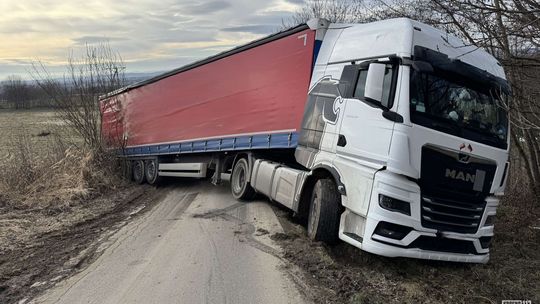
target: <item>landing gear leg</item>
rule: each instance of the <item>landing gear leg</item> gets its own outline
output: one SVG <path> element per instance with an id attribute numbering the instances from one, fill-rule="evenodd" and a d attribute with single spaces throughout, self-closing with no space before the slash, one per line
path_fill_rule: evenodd
<path id="1" fill-rule="evenodd" d="M 217 157 L 216 161 L 215 170 L 211 180 L 212 184 L 217 185 L 218 185 L 222 184 L 221 173 L 222 175 L 223 169 L 223 162 L 224 164 L 222 157 Z"/>

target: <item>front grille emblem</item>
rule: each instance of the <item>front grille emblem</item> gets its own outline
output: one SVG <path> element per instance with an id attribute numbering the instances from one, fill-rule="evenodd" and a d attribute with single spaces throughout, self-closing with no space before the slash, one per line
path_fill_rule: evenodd
<path id="1" fill-rule="evenodd" d="M 468 163 L 470 159 L 470 156 L 466 154 L 462 153 L 459 153 L 458 156 L 458 160 L 463 163 Z"/>

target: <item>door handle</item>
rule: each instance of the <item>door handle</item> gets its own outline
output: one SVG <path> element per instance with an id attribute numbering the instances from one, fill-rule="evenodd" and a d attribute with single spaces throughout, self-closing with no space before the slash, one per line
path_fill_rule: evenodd
<path id="1" fill-rule="evenodd" d="M 346 137 L 344 135 L 340 134 L 338 138 L 337 146 L 343 147 L 346 146 L 347 142 Z"/>

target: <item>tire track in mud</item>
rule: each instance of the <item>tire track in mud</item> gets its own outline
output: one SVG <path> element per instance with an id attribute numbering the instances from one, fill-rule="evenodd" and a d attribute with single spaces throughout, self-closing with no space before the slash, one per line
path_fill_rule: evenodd
<path id="1" fill-rule="evenodd" d="M 3 253 L 2 259 L 3 263 L 0 272 L 0 286 L 6 286 L 0 289 L 0 303 L 16 303 L 21 300 L 30 299 L 55 284 L 61 279 L 63 280 L 77 273 L 93 262 L 101 255 L 100 244 L 107 241 L 115 232 L 122 228 L 129 219 L 140 216 L 147 210 L 153 209 L 153 203 L 160 201 L 164 191 L 157 191 L 153 188 L 135 188 L 131 187 L 120 191 L 116 197 L 110 199 L 118 201 L 114 207 L 101 213 L 97 213 L 93 217 L 63 228 L 36 236 L 37 243 L 28 247 L 17 249 Z M 143 205 L 147 206 L 132 214 L 133 210 Z M 126 191 L 132 192 L 121 198 Z"/>
<path id="2" fill-rule="evenodd" d="M 150 223 L 147 221 L 141 219 L 129 233 L 122 237 L 117 239 L 113 243 L 109 243 L 116 233 L 130 223 L 130 219 L 132 215 L 136 215 L 148 207 L 144 205 L 138 208 L 134 214 L 130 213 L 128 218 L 116 225 L 108 232 L 106 236 L 95 241 L 84 255 L 86 256 L 83 260 L 87 260 L 92 256 L 92 261 L 89 261 L 85 264 L 91 265 L 93 260 L 94 261 L 98 260 L 101 255 L 109 248 L 110 248 L 110 254 L 112 254 L 123 244 L 139 232 L 145 229 Z M 69 287 L 61 294 L 58 297 L 55 301 L 55 303 L 59 302 L 61 298 L 71 291 L 71 289 L 84 279 L 90 272 L 87 273 L 71 283 Z M 147 213 L 141 216 L 147 218 L 151 217 L 158 212 L 159 208 L 153 208 Z M 114 247 L 108 247 L 114 244 L 117 244 Z M 143 196 L 142 192 L 138 197 Z"/>
<path id="3" fill-rule="evenodd" d="M 246 203 L 241 202 L 232 205 L 228 207 L 220 209 L 216 209 L 203 213 L 193 214 L 192 217 L 195 218 L 210 219 L 218 217 L 230 222 L 234 222 L 244 227 L 242 233 L 246 238 L 247 241 L 251 246 L 256 248 L 281 260 L 282 260 L 279 250 L 265 244 L 256 239 L 255 239 L 254 235 L 257 230 L 254 224 L 250 223 L 227 213 L 242 207 L 246 207 Z"/>
<path id="4" fill-rule="evenodd" d="M 239 202 L 239 203 L 234 204 L 225 208 L 211 210 L 206 212 L 202 213 L 193 214 L 192 217 L 195 218 L 199 218 L 208 219 L 220 216 L 227 213 L 228 212 L 244 206 L 247 204 L 243 202 Z"/>
<path id="5" fill-rule="evenodd" d="M 218 269 L 217 273 L 219 277 L 217 282 L 224 282 L 223 271 L 219 257 L 218 249 L 212 236 L 208 231 L 203 222 L 199 220 L 198 224 L 200 228 L 208 237 L 209 242 L 212 249 L 212 258 L 213 262 L 210 268 L 210 273 L 207 280 L 206 285 L 205 299 L 206 303 L 211 303 L 211 299 L 210 296 L 212 292 L 213 288 L 214 280 L 214 274 L 217 272 L 213 270 L 216 268 Z M 222 294 L 222 303 L 229 303 L 226 294 L 220 291 Z M 221 289 L 224 286 L 221 284 Z"/>
<path id="6" fill-rule="evenodd" d="M 154 201 L 160 206 L 151 206 L 147 208 L 144 206 L 137 208 L 131 215 L 140 213 L 144 208 L 148 209 L 148 212 L 144 213 L 135 221 L 130 221 L 129 217 L 115 226 L 108 234 L 95 242 L 96 246 L 99 246 L 100 250 L 93 250 L 92 262 L 86 263 L 91 265 L 87 268 L 85 268 L 84 273 L 74 281 L 70 282 L 66 289 L 54 297 L 54 303 L 58 303 L 74 288 L 78 288 L 81 282 L 100 267 L 100 258 L 105 258 L 115 255 L 118 250 L 130 242 L 137 242 L 137 237 L 151 225 L 159 225 L 163 235 L 170 233 L 175 224 L 171 222 L 171 218 L 178 219 L 182 214 L 191 204 L 196 197 L 198 193 L 172 192 L 166 189 L 161 191 L 159 198 Z M 135 280 L 139 277 L 145 266 L 142 267 L 131 280 Z M 130 288 L 121 293 L 120 299 L 126 294 L 130 294 Z M 143 263 L 132 266 L 142 265 Z"/>
<path id="7" fill-rule="evenodd" d="M 263 243 L 255 238 L 256 234 L 255 234 L 258 230 L 255 225 L 238 217 L 236 217 L 228 213 L 243 207 L 247 207 L 249 203 L 243 202 L 239 202 L 225 208 L 216 209 L 201 213 L 192 214 L 192 218 L 207 219 L 220 218 L 226 221 L 232 222 L 242 227 L 241 233 L 249 245 L 257 249 L 278 259 L 283 265 L 280 269 L 287 275 L 296 286 L 298 291 L 306 298 L 312 298 L 312 295 L 308 294 L 309 287 L 306 283 L 303 272 L 298 267 L 293 264 L 284 256 L 282 251 Z M 280 217 L 276 215 L 279 224 L 282 225 Z M 267 232 L 264 233 L 256 236 L 261 236 L 267 234 Z M 271 235 L 269 239 L 274 239 Z M 284 233 L 279 233 L 277 234 L 281 235 Z"/>
<path id="8" fill-rule="evenodd" d="M 169 203 L 163 208 L 154 207 L 155 213 L 149 215 L 140 221 L 146 224 L 143 228 L 136 231 L 133 228 L 130 235 L 134 236 L 138 235 L 138 232 L 145 230 L 148 226 L 156 223 L 156 219 L 152 220 L 151 218 L 155 215 L 158 221 L 162 221 L 161 225 L 163 225 L 161 239 L 166 239 L 168 234 L 173 233 L 175 224 L 170 221 L 177 221 L 183 215 L 184 211 L 188 209 L 199 193 L 177 193 L 176 195 L 181 194 L 180 198 L 173 200 L 177 203 Z M 134 287 L 133 287 L 132 283 L 138 281 L 141 277 L 148 264 L 141 267 L 130 280 L 129 288 L 125 289 L 119 299 L 123 299 L 132 293 Z M 162 241 L 150 250 L 150 252 L 146 258 L 147 261 L 152 261 L 156 253 L 160 252 L 160 249 L 163 245 Z M 113 251 L 109 255 L 113 256 Z M 173 217 L 169 218 L 172 213 Z M 125 300 L 120 301 L 125 303 Z M 121 244 L 116 247 L 119 248 Z"/>

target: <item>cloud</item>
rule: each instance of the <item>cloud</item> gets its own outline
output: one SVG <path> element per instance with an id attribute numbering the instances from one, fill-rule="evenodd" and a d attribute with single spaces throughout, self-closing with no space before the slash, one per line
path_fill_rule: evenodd
<path id="1" fill-rule="evenodd" d="M 305 0 L 285 0 L 286 2 L 296 5 L 303 5 L 305 2 Z"/>
<path id="2" fill-rule="evenodd" d="M 84 36 L 80 37 L 71 39 L 78 45 L 92 44 L 103 43 L 109 43 L 115 41 L 124 41 L 128 40 L 127 38 L 117 37 L 96 36 Z"/>
<path id="3" fill-rule="evenodd" d="M 269 24 L 278 26 L 281 26 L 283 20 L 288 18 L 293 14 L 289 11 L 276 10 L 278 11 L 272 11 L 262 12 L 258 14 L 254 15 L 247 16 L 242 19 L 242 22 L 249 24 Z"/>
<path id="4" fill-rule="evenodd" d="M 278 27 L 277 25 L 243 25 L 245 26 L 240 26 L 228 27 L 221 29 L 222 31 L 229 32 L 243 32 L 257 34 L 268 34 L 274 32 L 275 32 Z"/>
<path id="5" fill-rule="evenodd" d="M 31 64 L 31 61 L 23 59 L 20 59 L 15 58 L 11 59 L 3 60 L 4 63 L 9 64 L 17 64 L 24 65 Z"/>
<path id="6" fill-rule="evenodd" d="M 19 0 L 15 1 L 0 1 L 0 41 L 10 41 L 0 45 L 0 75 L 19 74 L 25 78 L 26 62 L 41 60 L 57 67 L 64 63 L 71 51 L 76 56 L 84 53 L 85 44 L 108 42 L 114 50 L 118 51 L 128 66 L 128 72 L 145 72 L 173 68 L 214 54 L 248 42 L 274 32 L 281 26 L 282 20 L 292 15 L 300 0 L 146 0 L 128 1 L 106 0 L 86 0 L 81 2 L 60 0 Z"/>
<path id="7" fill-rule="evenodd" d="M 160 43 L 197 42 L 211 42 L 218 41 L 216 38 L 217 30 L 198 30 L 200 31 L 192 30 L 186 30 L 172 29 L 161 34 L 155 37 L 150 39 L 150 41 Z"/>
<path id="8" fill-rule="evenodd" d="M 211 2 L 206 2 L 194 4 L 186 5 L 183 9 L 184 13 L 186 13 L 192 15 L 198 15 L 212 13 L 216 12 L 221 11 L 231 6 L 231 4 L 225 1 L 209 1 Z"/>

